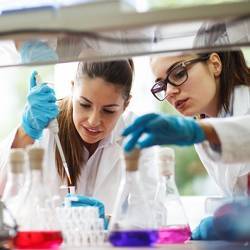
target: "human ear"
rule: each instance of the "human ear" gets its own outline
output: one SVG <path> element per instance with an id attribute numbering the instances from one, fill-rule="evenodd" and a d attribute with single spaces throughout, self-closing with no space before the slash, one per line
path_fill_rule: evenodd
<path id="1" fill-rule="evenodd" d="M 217 53 L 212 53 L 210 56 L 209 61 L 211 62 L 212 70 L 213 73 L 215 77 L 219 77 L 221 73 L 222 69 L 222 63 L 220 57 Z"/>

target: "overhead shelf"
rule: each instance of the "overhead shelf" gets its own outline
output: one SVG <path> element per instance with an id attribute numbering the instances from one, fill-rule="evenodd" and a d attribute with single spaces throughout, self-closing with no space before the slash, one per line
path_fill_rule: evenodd
<path id="1" fill-rule="evenodd" d="M 142 12 L 137 12 L 133 7 L 128 5 L 127 1 L 109 0 L 103 1 L 86 1 L 82 4 L 78 4 L 63 6 L 59 8 L 42 5 L 41 8 L 30 8 L 25 11 L 21 10 L 11 11 L 0 16 L 0 25 L 1 35 L 4 32 L 30 30 L 38 29 L 45 30 L 60 30 L 83 31 L 104 31 L 118 29 L 124 29 L 174 23 L 179 23 L 188 21 L 207 20 L 219 20 L 227 18 L 235 18 L 241 16 L 245 16 L 250 14 L 250 1 L 242 1 L 213 4 L 188 6 L 184 7 L 164 8 Z"/>
<path id="2" fill-rule="evenodd" d="M 171 8 L 165 8 L 140 12 L 126 1 L 107 0 L 105 1 L 86 1 L 71 5 L 52 6 L 46 5 L 29 8 L 22 10 L 14 9 L 2 12 L 0 16 L 0 47 L 8 41 L 12 44 L 13 54 L 17 53 L 14 43 L 19 50 L 22 45 L 31 40 L 42 41 L 58 55 L 54 60 L 45 58 L 30 62 L 37 64 L 55 63 L 82 60 L 102 60 L 139 55 L 162 53 L 171 53 L 179 51 L 202 50 L 210 50 L 215 48 L 226 49 L 237 48 L 250 45 L 250 1 L 242 1 Z M 196 43 L 198 31 L 200 36 L 209 35 L 217 31 L 203 22 L 216 24 L 219 28 L 222 23 L 226 28 L 228 37 L 223 42 L 210 44 L 206 43 Z M 0 66 L 20 65 L 20 57 L 16 56 L 12 63 L 2 63 Z M 200 28 L 202 24 L 204 29 L 202 33 Z"/>

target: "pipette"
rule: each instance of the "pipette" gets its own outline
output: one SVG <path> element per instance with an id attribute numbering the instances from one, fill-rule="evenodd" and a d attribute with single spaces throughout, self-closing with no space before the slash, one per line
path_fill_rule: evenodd
<path id="1" fill-rule="evenodd" d="M 69 181 L 69 184 L 72 185 L 72 183 L 68 167 L 63 151 L 60 140 L 58 135 L 59 131 L 59 127 L 57 119 L 53 119 L 49 124 L 48 127 L 53 133 L 55 138 L 56 144 L 61 158 L 62 162 L 64 168 Z M 36 76 L 36 84 L 38 84 L 38 85 L 43 83 L 40 75 L 38 73 Z"/>

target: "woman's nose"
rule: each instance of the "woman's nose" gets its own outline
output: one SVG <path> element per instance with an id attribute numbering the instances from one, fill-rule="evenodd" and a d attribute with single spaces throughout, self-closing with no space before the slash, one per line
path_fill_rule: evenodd
<path id="1" fill-rule="evenodd" d="M 98 112 L 94 111 L 90 113 L 88 118 L 88 122 L 90 126 L 95 127 L 99 125 L 100 123 L 100 116 Z"/>
<path id="2" fill-rule="evenodd" d="M 166 99 L 173 97 L 175 95 L 180 93 L 180 87 L 178 86 L 174 86 L 170 84 L 167 85 L 166 94 Z"/>

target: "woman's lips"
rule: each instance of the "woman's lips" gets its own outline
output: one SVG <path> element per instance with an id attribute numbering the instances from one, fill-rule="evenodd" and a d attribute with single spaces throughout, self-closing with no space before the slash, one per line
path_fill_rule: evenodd
<path id="1" fill-rule="evenodd" d="M 96 135 L 102 132 L 101 130 L 94 128 L 83 127 L 88 134 L 92 135 Z"/>
<path id="2" fill-rule="evenodd" d="M 175 108 L 178 110 L 180 110 L 184 108 L 186 103 L 187 102 L 189 98 L 184 99 L 180 100 L 179 100 L 175 102 Z"/>

